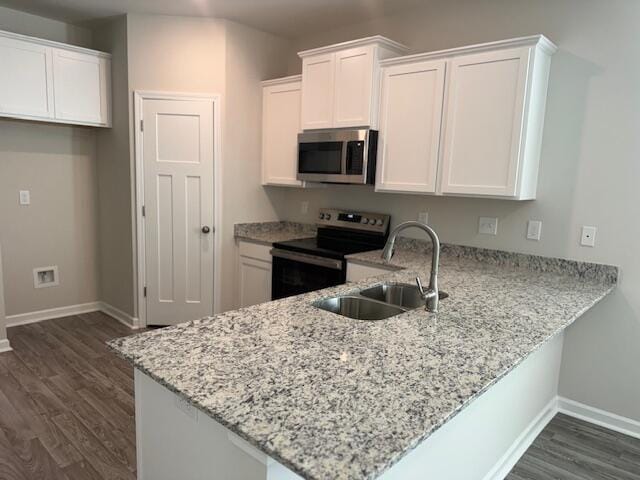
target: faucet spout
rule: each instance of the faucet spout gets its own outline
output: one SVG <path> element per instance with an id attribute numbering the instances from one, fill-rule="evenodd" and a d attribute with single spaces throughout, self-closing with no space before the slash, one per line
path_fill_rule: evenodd
<path id="1" fill-rule="evenodd" d="M 405 229 L 413 227 L 418 228 L 427 233 L 432 243 L 431 269 L 428 289 L 425 290 L 421 288 L 421 293 L 426 303 L 425 308 L 431 312 L 437 312 L 438 308 L 439 295 L 438 288 L 438 276 L 440 249 L 440 242 L 438 236 L 434 230 L 426 224 L 415 221 L 407 221 L 399 225 L 391 232 L 383 250 L 382 257 L 385 261 L 390 261 L 394 253 L 396 239 L 399 233 Z"/>

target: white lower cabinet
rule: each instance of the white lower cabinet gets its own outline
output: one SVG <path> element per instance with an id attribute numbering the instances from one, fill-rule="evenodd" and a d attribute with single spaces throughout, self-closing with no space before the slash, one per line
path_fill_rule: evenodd
<path id="1" fill-rule="evenodd" d="M 392 270 L 364 265 L 348 261 L 347 266 L 346 280 L 349 282 L 353 282 L 358 281 L 363 279 L 388 273 Z"/>
<path id="2" fill-rule="evenodd" d="M 270 252 L 271 246 L 252 243 L 251 242 L 239 241 L 239 248 L 238 274 L 239 282 L 239 294 L 238 299 L 240 308 L 266 302 L 271 300 L 271 292 L 272 258 Z"/>

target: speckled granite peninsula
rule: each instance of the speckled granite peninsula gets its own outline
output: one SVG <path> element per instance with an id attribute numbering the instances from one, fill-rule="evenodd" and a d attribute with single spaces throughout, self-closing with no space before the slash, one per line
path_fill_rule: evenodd
<path id="1" fill-rule="evenodd" d="M 112 341 L 109 345 L 137 368 L 291 470 L 308 479 L 373 479 L 385 471 L 615 288 L 617 268 L 453 246 L 444 246 L 440 266 L 440 288 L 451 295 L 441 302 L 437 315 L 417 309 L 380 321 L 356 321 L 321 310 L 311 305 L 316 299 L 351 292 L 384 281 L 413 282 L 417 274 L 427 279 L 428 269 L 423 243 L 401 242 L 392 263 L 398 270 L 378 277 L 217 315 L 210 318 Z M 376 252 L 356 255 L 356 260 L 378 264 Z"/>
<path id="2" fill-rule="evenodd" d="M 242 240 L 269 245 L 279 242 L 316 236 L 316 226 L 312 224 L 299 223 L 284 221 L 275 221 L 273 222 L 259 222 L 234 224 L 234 237 L 238 240 Z"/>

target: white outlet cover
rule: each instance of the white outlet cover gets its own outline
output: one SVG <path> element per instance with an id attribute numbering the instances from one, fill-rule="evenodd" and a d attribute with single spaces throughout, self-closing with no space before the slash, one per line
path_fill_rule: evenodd
<path id="1" fill-rule="evenodd" d="M 302 214 L 306 214 L 308 213 L 309 203 L 308 201 L 302 201 L 301 204 L 301 212 Z"/>
<path id="2" fill-rule="evenodd" d="M 537 220 L 529 220 L 527 228 L 527 239 L 532 240 L 539 241 L 541 237 L 542 222 Z"/>
<path id="3" fill-rule="evenodd" d="M 492 217 L 479 217 L 478 232 L 480 234 L 493 235 L 497 235 L 498 218 Z"/>
<path id="4" fill-rule="evenodd" d="M 30 205 L 30 191 L 28 190 L 20 190 L 19 193 L 19 204 L 22 205 Z"/>
<path id="5" fill-rule="evenodd" d="M 581 242 L 580 242 L 582 246 L 595 247 L 595 241 L 597 230 L 596 226 L 583 226 L 581 236 Z"/>
<path id="6" fill-rule="evenodd" d="M 428 224 L 428 221 L 429 217 L 428 212 L 419 212 L 418 215 L 418 221 L 425 224 Z"/>

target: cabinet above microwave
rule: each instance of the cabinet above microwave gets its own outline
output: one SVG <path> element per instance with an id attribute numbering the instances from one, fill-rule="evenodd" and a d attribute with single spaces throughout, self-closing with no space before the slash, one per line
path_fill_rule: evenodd
<path id="1" fill-rule="evenodd" d="M 385 59 L 396 57 L 405 54 L 409 50 L 405 46 L 381 36 L 375 36 L 300 52 L 298 54 L 302 59 L 301 129 L 306 130 L 337 128 L 368 127 L 377 128 L 380 69 L 379 62 Z"/>

